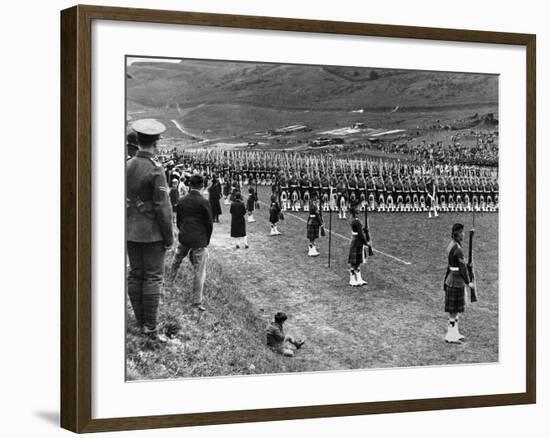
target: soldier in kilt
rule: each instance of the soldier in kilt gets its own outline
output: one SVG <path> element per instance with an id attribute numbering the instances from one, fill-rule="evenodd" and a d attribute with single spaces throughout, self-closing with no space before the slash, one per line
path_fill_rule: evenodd
<path id="1" fill-rule="evenodd" d="M 247 221 L 251 223 L 256 222 L 253 216 L 253 212 L 255 208 L 258 199 L 254 188 L 250 187 L 248 191 L 249 191 L 249 195 L 247 199 L 247 204 L 246 209 L 248 214 L 248 218 Z"/>
<path id="2" fill-rule="evenodd" d="M 307 238 L 309 242 L 309 247 L 308 256 L 315 257 L 320 255 L 316 247 L 315 242 L 319 237 L 320 229 L 323 225 L 322 217 L 320 215 L 314 198 L 310 203 L 309 208 L 309 215 L 307 223 Z"/>
<path id="3" fill-rule="evenodd" d="M 277 228 L 277 224 L 281 216 L 281 207 L 277 201 L 277 197 L 274 193 L 271 197 L 271 202 L 269 212 L 270 214 L 269 219 L 271 227 L 270 236 L 280 235 L 281 234 Z"/>
<path id="4" fill-rule="evenodd" d="M 350 223 L 351 227 L 352 235 L 348 259 L 348 263 L 350 267 L 350 279 L 349 284 L 352 286 L 363 286 L 368 283 L 362 279 L 360 266 L 365 260 L 365 248 L 371 242 L 368 242 L 363 230 L 363 226 L 358 218 L 357 219 L 358 211 L 357 205 L 350 208 L 351 219 Z"/>
<path id="5" fill-rule="evenodd" d="M 452 240 L 447 247 L 448 261 L 448 266 L 444 282 L 445 300 L 445 310 L 449 315 L 447 333 L 444 340 L 449 343 L 460 343 L 465 339 L 459 332 L 458 327 L 459 314 L 464 312 L 465 302 L 465 286 L 474 287 L 470 279 L 462 248 L 462 243 L 464 239 L 464 225 L 457 223 L 452 226 Z"/>

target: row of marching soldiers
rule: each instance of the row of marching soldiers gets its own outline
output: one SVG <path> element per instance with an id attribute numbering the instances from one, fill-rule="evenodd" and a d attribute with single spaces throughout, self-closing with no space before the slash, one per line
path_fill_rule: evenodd
<path id="1" fill-rule="evenodd" d="M 470 211 L 493 212 L 498 211 L 499 197 L 498 179 L 487 169 L 477 170 L 474 175 L 443 175 L 436 172 L 417 174 L 404 174 L 377 169 L 360 171 L 316 172 L 302 170 L 270 172 L 267 179 L 264 174 L 219 166 L 207 166 L 201 161 L 195 162 L 192 157 L 186 157 L 183 164 L 178 165 L 201 169 L 207 173 L 220 170 L 218 174 L 223 185 L 226 199 L 233 186 L 258 185 L 270 185 L 278 198 L 283 210 L 307 211 L 310 200 L 316 197 L 323 202 L 323 207 L 327 212 L 330 205 L 339 212 L 342 218 L 351 205 L 358 203 L 361 211 L 402 212 Z"/>
<path id="2" fill-rule="evenodd" d="M 472 211 L 481 211 L 490 212 L 498 210 L 498 183 L 487 178 L 475 177 L 451 177 L 447 178 L 440 176 L 432 177 L 432 175 L 399 177 L 390 175 L 358 178 L 354 175 L 349 179 L 342 175 L 310 180 L 305 174 L 298 178 L 292 174 L 288 179 L 282 174 L 272 186 L 272 190 L 279 196 L 283 210 L 307 211 L 309 200 L 315 197 L 322 201 L 324 211 L 328 211 L 331 207 L 339 212 L 339 218 L 345 218 L 345 212 L 353 205 L 358 204 L 361 211 L 401 212 Z"/>

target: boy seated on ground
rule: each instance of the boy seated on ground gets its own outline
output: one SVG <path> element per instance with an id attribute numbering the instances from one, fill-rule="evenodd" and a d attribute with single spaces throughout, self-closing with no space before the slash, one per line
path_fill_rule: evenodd
<path id="1" fill-rule="evenodd" d="M 266 329 L 266 341 L 268 346 L 274 351 L 285 356 L 290 357 L 294 356 L 294 351 L 291 346 L 291 345 L 295 347 L 295 349 L 300 349 L 306 341 L 302 340 L 295 340 L 291 335 L 285 335 L 283 327 L 284 322 L 287 320 L 287 315 L 283 312 L 277 312 L 274 317 L 274 321 L 270 323 Z"/>

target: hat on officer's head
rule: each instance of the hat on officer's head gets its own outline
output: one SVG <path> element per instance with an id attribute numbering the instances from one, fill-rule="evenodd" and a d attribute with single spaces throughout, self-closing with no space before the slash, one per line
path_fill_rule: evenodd
<path id="1" fill-rule="evenodd" d="M 458 231 L 460 231 L 464 229 L 464 225 L 460 223 L 455 223 L 452 228 L 452 233 L 454 233 Z"/>
<path id="2" fill-rule="evenodd" d="M 166 127 L 162 123 L 155 119 L 140 119 L 132 123 L 131 127 L 137 134 L 138 144 L 149 144 L 154 141 L 159 139 L 161 134 L 166 131 Z"/>

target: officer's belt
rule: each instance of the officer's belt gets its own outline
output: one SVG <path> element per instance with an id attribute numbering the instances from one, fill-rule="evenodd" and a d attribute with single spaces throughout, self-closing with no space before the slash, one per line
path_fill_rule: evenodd
<path id="1" fill-rule="evenodd" d="M 449 266 L 449 270 L 454 272 L 458 272 L 459 271 L 459 267 L 457 267 Z"/>

